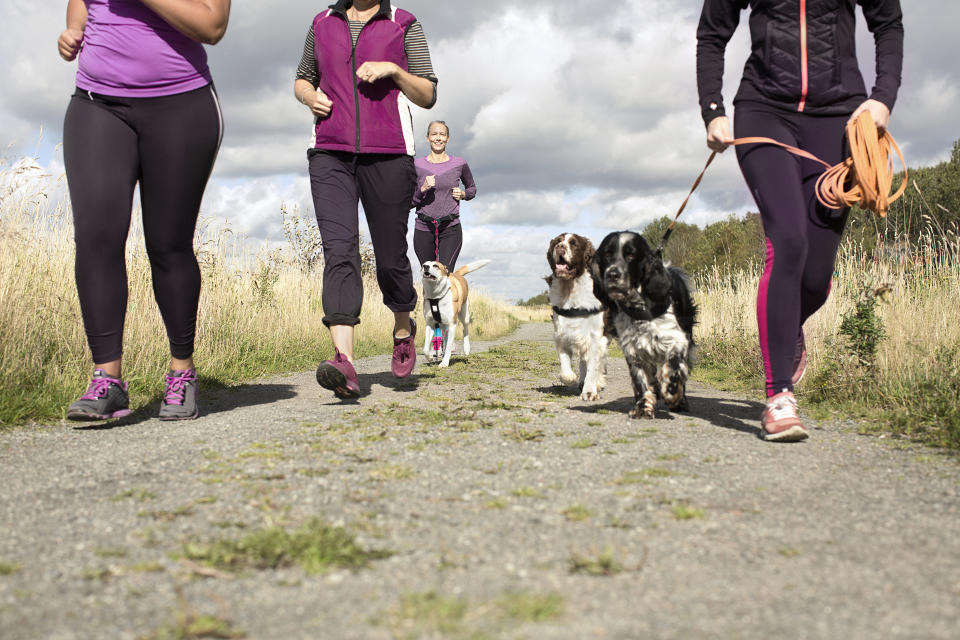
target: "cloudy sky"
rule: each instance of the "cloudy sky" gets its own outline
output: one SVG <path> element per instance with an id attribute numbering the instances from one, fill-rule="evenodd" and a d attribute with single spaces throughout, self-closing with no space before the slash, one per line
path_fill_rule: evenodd
<path id="1" fill-rule="evenodd" d="M 398 5 L 416 14 L 424 27 L 439 82 L 439 101 L 431 111 L 417 110 L 418 155 L 428 152 L 423 136 L 428 120 L 444 119 L 451 125 L 450 153 L 466 158 L 478 182 L 478 198 L 462 207 L 465 239 L 461 262 L 488 257 L 494 262 L 470 278 L 489 294 L 514 301 L 544 291 L 547 241 L 561 231 L 576 231 L 599 241 L 608 230 L 640 228 L 656 217 L 674 214 L 707 156 L 694 76 L 695 32 L 700 0 L 627 0 L 614 5 L 556 0 L 399 0 Z M 291 86 L 309 23 L 326 4 L 276 0 L 236 0 L 226 38 L 207 51 L 227 122 L 223 145 L 201 214 L 226 223 L 255 242 L 282 242 L 281 204 L 312 218 L 305 154 L 311 127 L 310 114 L 294 99 Z M 66 0 L 0 1 L 0 20 L 5 26 L 0 45 L 0 141 L 7 166 L 30 157 L 52 175 L 63 173 L 59 147 L 63 115 L 72 89 L 76 63 L 65 63 L 56 54 L 56 39 L 63 27 Z M 955 0 L 909 0 L 904 2 L 906 39 L 903 83 L 890 126 L 911 166 L 925 166 L 946 160 L 960 132 L 960 70 L 956 63 L 959 5 Z M 682 219 L 700 225 L 756 208 L 743 185 L 732 152 L 714 164 Z M 725 92 L 728 102 L 735 92 L 749 44 L 745 13 L 728 51 Z M 857 50 L 868 87 L 873 83 L 873 42 L 860 16 Z"/>

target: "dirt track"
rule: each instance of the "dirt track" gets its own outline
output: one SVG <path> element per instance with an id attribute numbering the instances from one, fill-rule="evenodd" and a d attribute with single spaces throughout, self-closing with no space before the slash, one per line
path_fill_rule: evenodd
<path id="1" fill-rule="evenodd" d="M 420 362 L 413 378 L 398 383 L 390 376 L 388 356 L 358 362 L 365 397 L 353 405 L 337 402 L 306 372 L 202 396 L 204 413 L 197 422 L 161 423 L 150 408 L 109 428 L 59 424 L 0 435 L 4 490 L 0 502 L 0 638 L 176 638 L 205 613 L 222 621 L 220 629 L 256 638 L 957 638 L 960 618 L 960 464 L 924 447 L 856 435 L 851 425 L 819 424 L 805 444 L 772 445 L 757 439 L 759 404 L 694 384 L 689 415 L 658 414 L 654 421 L 631 421 L 624 415 L 633 401 L 623 361 L 610 359 L 608 387 L 599 403 L 587 403 L 561 388 L 548 325 L 529 324 L 505 342 L 483 344 L 468 362 L 458 355 L 446 372 Z M 314 518 L 349 529 L 364 549 L 391 552 L 358 571 L 337 567 L 314 574 L 297 565 L 275 569 L 213 570 L 183 559 L 185 544 L 237 539 L 274 525 L 292 531 Z"/>

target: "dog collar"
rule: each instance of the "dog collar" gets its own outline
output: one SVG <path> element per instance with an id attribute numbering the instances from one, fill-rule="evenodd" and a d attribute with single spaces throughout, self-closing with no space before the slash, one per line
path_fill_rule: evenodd
<path id="1" fill-rule="evenodd" d="M 564 309 L 556 306 L 552 306 L 552 309 L 555 314 L 565 317 L 586 317 L 601 313 L 605 310 L 602 308 L 587 309 L 581 308 L 572 308 Z"/>

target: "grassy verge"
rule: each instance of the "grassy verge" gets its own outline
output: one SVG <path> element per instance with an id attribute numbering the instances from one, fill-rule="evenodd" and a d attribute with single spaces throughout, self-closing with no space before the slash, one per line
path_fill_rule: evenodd
<path id="1" fill-rule="evenodd" d="M 9 173 L 0 173 L 0 268 L 0 430 L 14 425 L 62 418 L 66 407 L 87 387 L 91 367 L 73 276 L 73 229 L 63 180 L 32 181 L 15 189 Z M 301 222 L 297 238 L 288 233 L 289 247 L 251 256 L 243 238 L 207 222 L 197 232 L 196 250 L 203 275 L 195 355 L 205 387 L 228 386 L 270 374 L 309 369 L 333 353 L 329 335 L 322 323 L 320 266 L 316 259 L 304 260 L 304 237 L 311 225 Z M 129 382 L 133 409 L 158 400 L 162 391 L 162 377 L 169 355 L 163 326 L 153 295 L 149 266 L 137 210 L 127 246 L 129 295 L 124 342 L 124 378 Z M 391 350 L 392 314 L 383 306 L 377 285 L 370 276 L 356 338 L 357 358 Z M 472 296 L 473 336 L 488 340 L 511 332 L 521 321 L 510 305 L 479 294 Z"/>
<path id="2" fill-rule="evenodd" d="M 841 248 L 830 299 L 804 326 L 809 358 L 807 374 L 796 391 L 802 409 L 814 417 L 858 418 L 863 432 L 895 434 L 960 452 L 960 343 L 960 324 L 956 320 L 956 306 L 960 296 L 960 239 L 954 231 L 930 230 L 918 245 L 870 258 L 858 245 L 847 243 Z M 702 314 L 698 329 L 699 363 L 694 376 L 708 383 L 762 396 L 763 372 L 757 338 L 755 303 L 760 268 L 737 272 L 708 274 L 698 282 L 698 300 Z"/>

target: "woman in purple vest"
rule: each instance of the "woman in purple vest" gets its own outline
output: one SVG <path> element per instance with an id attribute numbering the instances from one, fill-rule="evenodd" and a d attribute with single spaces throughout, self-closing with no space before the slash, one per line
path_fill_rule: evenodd
<path id="1" fill-rule="evenodd" d="M 426 157 L 416 159 L 417 181 L 418 187 L 414 194 L 413 204 L 416 208 L 417 220 L 414 233 L 414 250 L 420 263 L 436 260 L 442 263 L 452 272 L 462 247 L 462 230 L 459 218 L 459 202 L 473 199 L 476 194 L 476 186 L 471 170 L 464 159 L 447 155 L 446 148 L 449 138 L 449 128 L 444 121 L 433 121 L 428 127 L 427 138 L 431 151 Z"/>
<path id="2" fill-rule="evenodd" d="M 750 7 L 751 50 L 735 100 L 734 128 L 738 137 L 763 136 L 809 151 L 832 165 L 846 158 L 845 128 L 848 121 L 867 111 L 880 129 L 885 129 L 899 88 L 902 63 L 903 33 L 899 0 L 720 0 L 705 0 L 697 33 L 697 75 L 701 112 L 707 131 L 707 146 L 716 151 L 724 151 L 732 137 L 721 94 L 726 45 L 737 27 L 742 9 Z M 821 164 L 797 157 L 774 145 L 754 144 L 737 146 L 736 151 L 741 170 L 759 208 L 766 238 L 766 259 L 757 301 L 759 337 L 766 378 L 767 404 L 761 415 L 762 435 L 766 440 L 788 442 L 807 439 L 808 434 L 798 415 L 793 389 L 807 366 L 802 324 L 825 303 L 848 210 L 827 210 L 815 197 L 815 183 L 824 170 Z M 876 52 L 876 82 L 869 96 L 857 64 L 854 33 L 856 4 L 861 6 L 868 29 L 873 33 Z"/>
<path id="3" fill-rule="evenodd" d="M 392 7 L 389 0 L 340 0 L 316 16 L 310 26 L 294 86 L 295 97 L 314 115 L 313 147 L 307 151 L 313 200 L 324 253 L 323 293 L 324 324 L 329 328 L 335 350 L 334 358 L 318 365 L 317 381 L 340 398 L 359 398 L 360 391 L 353 361 L 354 328 L 359 322 L 363 293 L 359 240 L 358 202 L 362 203 L 376 257 L 376 277 L 386 305 L 394 314 L 392 373 L 397 377 L 407 377 L 414 367 L 416 325 L 410 315 L 417 303 L 406 239 L 409 211 L 416 182 L 411 103 L 430 109 L 436 101 L 436 82 L 421 25 L 411 13 Z"/>
<path id="4" fill-rule="evenodd" d="M 152 272 L 153 288 L 169 341 L 171 357 L 159 418 L 169 420 L 197 418 L 197 378 L 193 355 L 201 275 L 193 249 L 194 231 L 203 194 L 223 136 L 221 114 L 202 43 L 216 44 L 226 32 L 231 0 L 68 0 L 65 29 L 58 39 L 59 53 L 67 62 L 79 58 L 76 87 L 64 120 L 64 161 L 72 205 L 76 246 L 76 280 L 84 325 L 94 363 L 94 376 L 85 394 L 67 409 L 68 419 L 102 419 L 130 414 L 127 385 L 121 378 L 122 340 L 127 301 L 125 250 L 135 186 L 139 183 L 144 237 Z"/>

